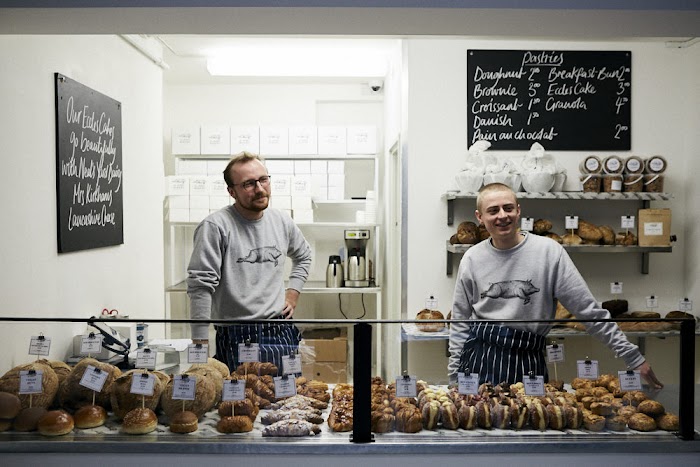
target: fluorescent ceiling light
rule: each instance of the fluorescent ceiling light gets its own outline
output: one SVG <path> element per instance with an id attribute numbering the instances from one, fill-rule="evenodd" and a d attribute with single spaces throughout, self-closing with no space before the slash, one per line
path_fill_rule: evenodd
<path id="1" fill-rule="evenodd" d="M 263 40 L 243 42 L 240 46 L 235 46 L 213 52 L 207 60 L 207 68 L 210 74 L 216 76 L 281 77 L 383 77 L 387 75 L 388 60 L 386 48 L 373 46 L 373 43 L 362 44 L 357 42 L 337 40 L 322 40 L 287 39 L 285 40 Z"/>

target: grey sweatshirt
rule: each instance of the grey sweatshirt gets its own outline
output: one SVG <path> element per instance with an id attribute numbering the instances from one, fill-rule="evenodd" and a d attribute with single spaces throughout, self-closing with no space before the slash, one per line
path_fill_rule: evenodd
<path id="1" fill-rule="evenodd" d="M 265 209 L 262 219 L 250 221 L 244 218 L 232 205 L 211 214 L 199 224 L 195 231 L 193 250 L 188 268 L 187 291 L 190 301 L 190 319 L 268 319 L 278 317 L 284 307 L 285 293 L 283 273 L 287 256 L 293 260 L 287 288 L 301 291 L 309 273 L 312 253 L 309 245 L 296 225 L 288 215 L 272 208 Z M 208 324 L 191 324 L 191 338 L 196 339 L 208 339 Z"/>
<path id="2" fill-rule="evenodd" d="M 525 237 L 523 242 L 509 250 L 498 250 L 488 241 L 484 241 L 467 250 L 460 263 L 454 294 L 452 319 L 491 319 L 495 320 L 522 319 L 554 319 L 558 301 L 578 319 L 610 319 L 609 311 L 599 307 L 594 297 L 564 248 L 549 238 L 523 233 Z M 636 345 L 632 345 L 614 322 L 584 323 L 586 330 L 615 352 L 616 356 L 624 359 L 628 368 L 634 368 L 646 361 Z M 456 379 L 460 354 L 470 326 L 466 323 L 452 323 L 450 330 L 448 374 Z M 545 336 L 552 327 L 551 323 L 506 324 L 506 325 Z"/>

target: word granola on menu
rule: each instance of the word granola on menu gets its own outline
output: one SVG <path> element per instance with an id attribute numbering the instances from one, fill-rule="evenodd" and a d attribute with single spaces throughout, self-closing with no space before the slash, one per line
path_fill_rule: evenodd
<path id="1" fill-rule="evenodd" d="M 65 252 L 118 244 L 123 243 L 122 215 L 122 186 L 123 176 L 121 146 L 121 104 L 57 73 L 56 89 L 57 95 L 57 153 L 59 221 L 59 252 Z"/>
<path id="2" fill-rule="evenodd" d="M 631 133 L 631 53 L 612 51 L 533 51 L 511 50 L 469 50 L 467 55 L 469 144 L 481 140 L 490 141 L 495 149 L 528 149 L 533 142 L 546 143 L 549 150 L 617 150 L 630 149 Z"/>

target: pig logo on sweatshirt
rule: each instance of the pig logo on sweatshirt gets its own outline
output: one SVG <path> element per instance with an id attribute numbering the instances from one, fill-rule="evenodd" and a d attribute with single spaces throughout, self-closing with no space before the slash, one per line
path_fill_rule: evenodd
<path id="1" fill-rule="evenodd" d="M 278 266 L 278 258 L 283 255 L 280 250 L 274 246 L 268 246 L 252 249 L 245 257 L 237 258 L 237 263 L 245 262 L 252 263 L 274 262 L 275 267 Z"/>
<path id="2" fill-rule="evenodd" d="M 487 297 L 492 298 L 507 298 L 505 299 L 516 298 L 523 299 L 525 305 L 530 302 L 530 295 L 539 292 L 539 289 L 532 285 L 531 280 L 509 280 L 490 284 L 488 289 L 480 294 L 481 298 Z"/>

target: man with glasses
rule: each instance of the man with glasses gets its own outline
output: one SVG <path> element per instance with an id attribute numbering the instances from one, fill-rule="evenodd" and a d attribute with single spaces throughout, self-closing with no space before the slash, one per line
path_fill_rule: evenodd
<path id="1" fill-rule="evenodd" d="M 190 315 L 192 319 L 240 319 L 271 320 L 292 318 L 300 292 L 308 277 L 311 264 L 311 249 L 300 230 L 287 214 L 268 206 L 271 194 L 270 177 L 260 156 L 244 152 L 231 159 L 223 173 L 229 194 L 235 199 L 234 204 L 211 214 L 200 223 L 195 230 L 193 250 L 188 268 L 187 291 L 190 301 Z M 226 363 L 233 372 L 239 364 L 238 345 L 248 342 L 260 344 L 260 361 L 274 363 L 282 373 L 282 356 L 295 352 L 301 337 L 297 327 L 290 323 L 272 322 L 244 325 L 216 325 L 216 359 Z M 192 323 L 191 334 L 194 343 L 208 343 L 208 323 Z M 291 258 L 292 264 L 286 290 L 283 276 L 287 257 Z"/>

